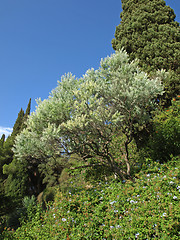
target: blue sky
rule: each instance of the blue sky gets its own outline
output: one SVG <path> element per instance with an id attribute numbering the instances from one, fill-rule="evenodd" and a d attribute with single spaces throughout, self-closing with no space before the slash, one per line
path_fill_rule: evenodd
<path id="1" fill-rule="evenodd" d="M 0 137 L 2 133 L 8 134 L 13 126 L 21 108 L 26 109 L 29 99 L 32 98 L 32 102 L 31 111 L 34 111 L 36 104 L 35 99 L 39 98 L 44 99 L 48 97 L 51 90 L 57 86 L 57 82 L 64 73 L 71 72 L 78 77 L 82 76 L 90 67 L 97 69 L 99 65 L 100 59 L 114 52 L 111 45 L 111 41 L 114 36 L 116 26 L 120 23 L 121 4 L 121 0 L 90 0 L 92 1 L 81 0 L 0 0 L 0 99 Z M 166 0 L 167 5 L 173 8 L 176 14 L 176 20 L 180 22 L 180 0 Z"/>

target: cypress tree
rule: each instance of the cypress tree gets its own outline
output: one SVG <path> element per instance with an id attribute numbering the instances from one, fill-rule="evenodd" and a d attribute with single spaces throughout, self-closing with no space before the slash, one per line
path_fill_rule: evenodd
<path id="1" fill-rule="evenodd" d="M 31 104 L 31 98 L 30 98 L 26 111 L 24 115 L 23 120 L 20 131 L 22 131 L 26 126 L 26 122 L 28 118 L 29 114 L 30 116 Z"/>
<path id="2" fill-rule="evenodd" d="M 21 197 L 27 194 L 27 190 L 29 186 L 29 179 L 27 173 L 27 166 L 26 161 L 18 163 L 14 157 L 12 149 L 14 142 L 16 136 L 22 131 L 25 126 L 25 122 L 30 114 L 31 103 L 31 99 L 30 99 L 26 110 L 25 115 L 22 107 L 18 114 L 18 116 L 14 125 L 12 134 L 8 137 L 5 142 L 5 135 L 2 135 L 0 142 L 0 200 L 2 204 L 2 207 L 0 207 L 0 215 L 9 213 L 15 206 L 21 202 Z M 7 206 L 7 200 L 9 204 Z"/>
<path id="3" fill-rule="evenodd" d="M 13 153 L 12 149 L 14 142 L 15 138 L 20 132 L 21 126 L 23 122 L 24 114 L 24 112 L 22 108 L 21 109 L 18 114 L 18 116 L 14 125 L 13 128 L 12 134 L 9 136 L 8 137 L 4 144 L 4 148 L 5 154 L 6 163 L 10 163 L 12 161 L 13 157 Z"/>
<path id="4" fill-rule="evenodd" d="M 28 117 L 30 115 L 31 105 L 31 97 L 30 99 L 25 113 L 24 118 Z"/>
<path id="5" fill-rule="evenodd" d="M 26 111 L 24 115 L 24 111 L 21 107 L 21 109 L 18 114 L 18 116 L 14 125 L 13 128 L 12 134 L 9 136 L 5 142 L 4 147 L 5 160 L 6 159 L 5 163 L 8 164 L 12 162 L 13 158 L 13 153 L 12 149 L 14 142 L 15 138 L 25 127 L 25 121 L 27 120 L 28 116 L 30 113 L 31 104 L 31 100 L 30 98 Z"/>
<path id="6" fill-rule="evenodd" d="M 20 113 L 19 111 L 18 116 L 15 123 L 13 127 L 13 131 L 11 135 L 12 138 L 13 136 L 13 138 L 18 135 L 19 132 L 20 134 L 20 130 L 23 122 L 24 114 L 24 112 L 22 108 L 21 107 Z"/>
<path id="7" fill-rule="evenodd" d="M 13 128 L 12 134 L 7 138 L 6 143 L 10 143 L 9 142 L 13 143 L 15 138 L 25 127 L 25 123 L 27 119 L 30 114 L 31 104 L 31 98 L 30 98 L 25 114 L 24 111 L 21 107 L 21 109 L 18 114 L 18 116 L 14 125 Z"/>
<path id="8" fill-rule="evenodd" d="M 173 10 L 168 6 L 166 4 L 164 0 L 122 0 L 122 7 L 123 11 L 120 16 L 121 18 L 121 23 L 116 28 L 115 35 L 115 39 L 112 40 L 112 45 L 115 51 L 116 50 L 124 48 L 130 56 L 131 60 L 138 58 L 139 60 L 139 66 L 145 71 L 153 75 L 155 71 L 162 68 L 170 72 L 169 78 L 164 83 L 166 92 L 163 97 L 164 101 L 164 104 L 169 105 L 171 97 L 176 97 L 179 93 L 180 63 L 180 30 L 179 23 L 174 20 L 176 16 Z"/>
<path id="9" fill-rule="evenodd" d="M 3 147 L 5 140 L 5 134 L 3 134 L 0 140 L 0 146 Z"/>

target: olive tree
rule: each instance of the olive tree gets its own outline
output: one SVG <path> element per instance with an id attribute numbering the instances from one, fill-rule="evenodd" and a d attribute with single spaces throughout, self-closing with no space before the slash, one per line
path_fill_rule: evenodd
<path id="1" fill-rule="evenodd" d="M 27 127 L 16 139 L 14 150 L 16 157 L 20 159 L 25 158 L 32 157 L 40 160 L 61 157 L 76 153 L 80 155 L 84 160 L 85 165 L 88 158 L 98 157 L 98 164 L 106 165 L 122 179 L 130 176 L 131 170 L 128 153 L 128 145 L 132 140 L 135 128 L 147 122 L 150 116 L 150 109 L 155 106 L 154 98 L 163 93 L 163 87 L 160 80 L 166 76 L 166 72 L 159 71 L 154 79 L 149 79 L 148 75 L 138 68 L 138 61 L 134 61 L 130 62 L 128 55 L 123 49 L 104 59 L 101 59 L 99 70 L 89 69 L 82 78 L 77 79 L 70 74 L 63 76 L 56 89 L 52 91 L 50 97 L 42 102 L 39 101 L 36 112 L 31 115 L 27 122 Z M 122 169 L 114 157 L 111 153 L 111 144 L 114 135 L 117 131 L 121 131 L 125 136 L 124 144 L 126 152 L 124 162 L 127 170 Z"/>

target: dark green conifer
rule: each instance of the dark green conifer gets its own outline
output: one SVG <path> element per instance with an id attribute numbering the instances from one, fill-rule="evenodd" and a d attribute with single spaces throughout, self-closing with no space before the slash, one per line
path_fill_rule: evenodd
<path id="1" fill-rule="evenodd" d="M 3 147 L 5 140 L 5 134 L 3 134 L 0 140 L 0 146 Z"/>
<path id="2" fill-rule="evenodd" d="M 128 52 L 131 60 L 138 58 L 139 60 L 139 66 L 145 71 L 152 75 L 157 70 L 162 68 L 170 72 L 169 79 L 164 82 L 166 92 L 163 97 L 166 104 L 170 103 L 170 99 L 179 94 L 180 62 L 180 30 L 179 23 L 174 20 L 176 16 L 173 10 L 168 6 L 166 4 L 164 0 L 122 0 L 122 7 L 123 11 L 120 16 L 121 18 L 121 23 L 116 28 L 115 35 L 115 39 L 112 40 L 112 45 L 115 51 L 116 50 L 123 48 Z"/>
<path id="3" fill-rule="evenodd" d="M 13 158 L 13 153 L 12 149 L 14 142 L 15 138 L 20 132 L 21 126 L 23 122 L 24 112 L 21 107 L 20 113 L 19 111 L 18 116 L 14 125 L 13 128 L 12 134 L 7 138 L 4 144 L 4 148 L 5 162 L 7 164 L 11 162 Z"/>
<path id="4" fill-rule="evenodd" d="M 11 135 L 12 138 L 16 137 L 20 132 L 21 127 L 23 122 L 24 114 L 24 112 L 22 108 L 21 109 L 19 113 L 15 123 L 13 127 L 13 131 Z"/>
<path id="5" fill-rule="evenodd" d="M 31 105 L 31 97 L 28 104 L 28 105 L 26 109 L 26 111 L 24 117 L 28 117 L 30 115 Z"/>
<path id="6" fill-rule="evenodd" d="M 30 98 L 25 114 L 21 107 L 21 109 L 14 125 L 12 134 L 8 137 L 5 142 L 5 134 L 0 140 L 0 200 L 2 204 L 2 207 L 0 207 L 0 215 L 9 213 L 17 206 L 21 203 L 22 197 L 28 194 L 27 190 L 30 188 L 29 182 L 27 165 L 26 161 L 22 162 L 18 162 L 14 156 L 12 149 L 14 142 L 16 136 L 22 131 L 25 126 L 25 122 L 30 114 L 31 100 Z M 7 204 L 7 200 L 8 202 L 10 204 Z"/>
<path id="7" fill-rule="evenodd" d="M 30 114 L 31 104 L 31 98 L 30 98 L 25 114 L 24 111 L 21 107 L 20 113 L 19 111 L 18 116 L 14 125 L 13 128 L 12 134 L 8 137 L 6 141 L 6 145 L 8 145 L 10 142 L 10 145 L 13 145 L 15 137 L 25 128 L 25 123 L 27 119 Z"/>
<path id="8" fill-rule="evenodd" d="M 26 122 L 28 118 L 29 114 L 30 116 L 31 104 L 31 98 L 30 98 L 26 111 L 24 115 L 23 120 L 20 131 L 22 131 L 26 126 Z"/>

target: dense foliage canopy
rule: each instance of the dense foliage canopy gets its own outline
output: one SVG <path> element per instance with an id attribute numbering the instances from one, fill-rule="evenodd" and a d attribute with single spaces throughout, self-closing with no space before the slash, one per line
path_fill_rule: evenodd
<path id="1" fill-rule="evenodd" d="M 158 95 L 163 93 L 163 87 L 160 81 L 167 76 L 163 71 L 157 73 L 157 77 L 153 79 L 149 79 L 148 75 L 139 69 L 137 60 L 130 62 L 126 51 L 119 51 L 101 61 L 98 71 L 90 68 L 82 78 L 76 79 L 71 73 L 63 76 L 56 89 L 53 90 L 49 98 L 43 101 L 38 100 L 38 106 L 36 110 L 30 117 L 27 122 L 27 126 L 16 139 L 14 149 L 15 157 L 21 161 L 25 159 L 28 161 L 36 161 L 38 165 L 60 157 L 64 161 L 65 156 L 75 153 L 79 154 L 85 161 L 97 157 L 100 164 L 108 165 L 110 169 L 122 178 L 126 176 L 130 176 L 130 165 L 128 157 L 128 145 L 132 140 L 133 133 L 134 129 L 148 121 L 150 109 L 155 106 L 154 98 Z M 124 158 L 119 164 L 114 157 L 111 153 L 111 146 L 113 135 L 118 131 L 125 135 L 124 145 L 126 152 Z M 120 167 L 121 164 L 126 167 Z"/>
<path id="2" fill-rule="evenodd" d="M 152 74 L 159 69 L 164 69 L 171 72 L 171 74 L 168 79 L 164 80 L 165 88 L 166 91 L 163 97 L 165 100 L 166 105 L 170 103 L 171 98 L 179 94 L 180 58 L 180 30 L 179 23 L 175 21 L 175 13 L 170 7 L 166 5 L 164 0 L 122 0 L 122 4 L 121 23 L 116 28 L 115 37 L 112 41 L 112 45 L 115 50 L 121 49 L 123 47 L 130 56 L 131 60 L 138 58 L 139 60 L 139 65 L 143 70 Z"/>

